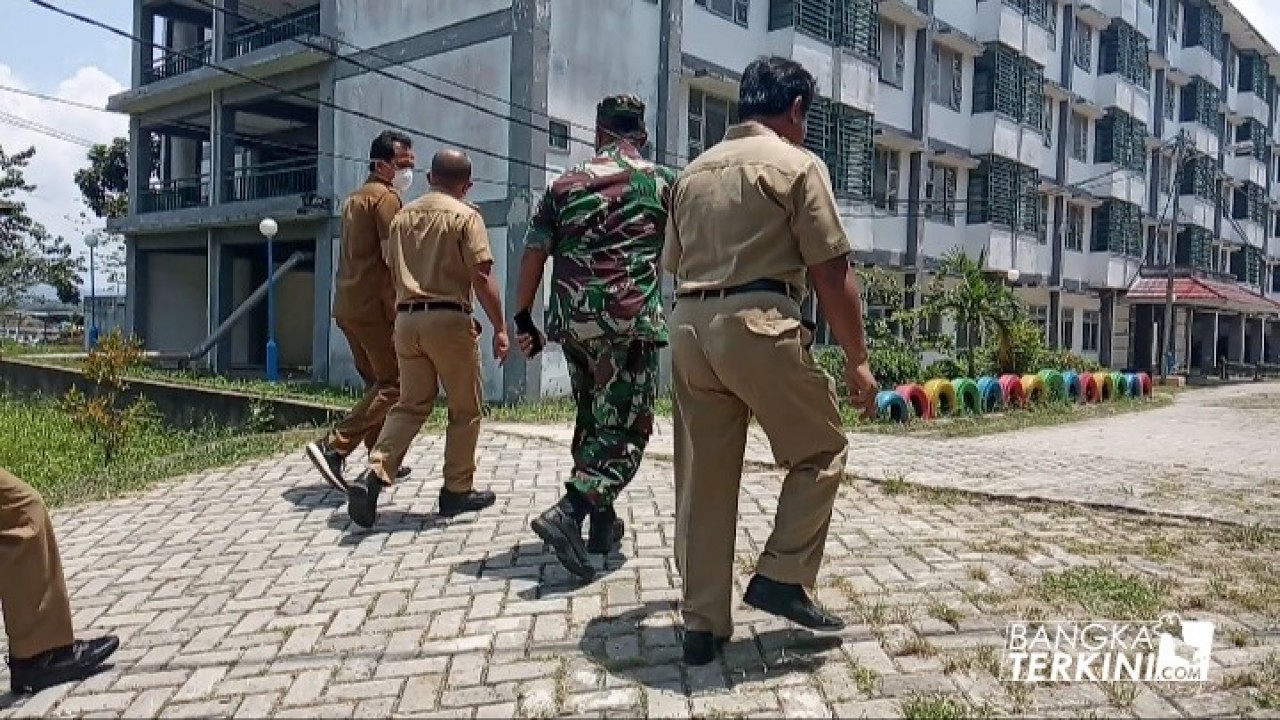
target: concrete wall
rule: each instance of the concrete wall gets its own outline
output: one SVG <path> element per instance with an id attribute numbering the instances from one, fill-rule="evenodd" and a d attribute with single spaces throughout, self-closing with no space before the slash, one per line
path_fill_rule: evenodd
<path id="1" fill-rule="evenodd" d="M 206 338 L 208 279 L 206 259 L 203 255 L 170 253 L 150 250 L 148 257 L 147 287 L 144 295 L 151 300 L 146 315 L 146 337 L 148 350 L 161 352 L 190 350 Z"/>

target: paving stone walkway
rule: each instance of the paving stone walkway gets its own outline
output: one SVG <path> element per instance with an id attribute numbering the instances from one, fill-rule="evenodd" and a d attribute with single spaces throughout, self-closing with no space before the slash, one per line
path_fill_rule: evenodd
<path id="1" fill-rule="evenodd" d="M 779 717 L 959 717 L 958 713 L 1053 717 L 1262 716 L 1280 688 L 1280 549 L 1266 532 L 1191 521 L 1125 517 L 1098 510 L 966 498 L 950 491 L 850 479 L 837 503 L 819 597 L 852 621 L 835 637 L 819 638 L 742 607 L 724 661 L 702 669 L 678 663 L 677 579 L 671 558 L 673 496 L 665 430 L 622 506 L 628 537 L 594 584 L 579 587 L 527 529 L 530 518 L 557 498 L 570 469 L 565 442 L 551 430 L 492 425 L 482 439 L 479 482 L 499 492 L 498 506 L 475 517 L 445 521 L 434 516 L 443 438 L 423 435 L 407 458 L 416 472 L 384 497 L 380 522 L 368 533 L 351 527 L 339 497 L 315 476 L 301 452 L 180 480 L 137 496 L 56 513 L 78 627 L 86 634 L 115 631 L 125 640 L 114 667 L 91 679 L 19 700 L 0 695 L 0 717 Z M 870 475 L 900 472 L 931 485 L 1020 492 L 1079 499 L 1128 483 L 1139 501 L 1197 508 L 1235 520 L 1274 522 L 1275 475 L 1259 464 L 1280 429 L 1280 411 L 1227 409 L 1243 389 L 1189 393 L 1169 409 L 1078 425 L 952 442 L 858 434 L 854 472 Z M 1001 685 L 990 671 L 1008 619 L 1095 612 L 1059 605 L 1045 579 L 1080 580 L 1083 567 L 1101 567 L 1118 594 L 1219 622 L 1210 683 L 1179 686 Z M 737 554 L 740 584 L 768 535 L 778 487 L 777 472 L 753 465 L 744 480 Z M 1253 495 L 1254 509 L 1209 501 L 1243 486 Z M 755 442 L 751 458 L 767 463 L 767 446 Z"/>

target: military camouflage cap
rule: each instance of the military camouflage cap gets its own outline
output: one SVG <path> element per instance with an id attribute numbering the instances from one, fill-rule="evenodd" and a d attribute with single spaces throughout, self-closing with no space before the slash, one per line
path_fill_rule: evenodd
<path id="1" fill-rule="evenodd" d="M 606 97 L 597 105 L 597 119 L 637 119 L 643 121 L 645 114 L 645 103 L 633 94 L 621 94 Z"/>

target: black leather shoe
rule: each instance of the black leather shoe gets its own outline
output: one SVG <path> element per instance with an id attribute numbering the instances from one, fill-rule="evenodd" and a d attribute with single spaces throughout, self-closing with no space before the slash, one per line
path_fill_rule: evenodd
<path id="1" fill-rule="evenodd" d="M 332 448 L 326 440 L 320 440 L 309 443 L 306 447 L 306 454 L 317 470 L 332 487 L 341 492 L 345 493 L 349 492 L 349 484 L 343 476 L 345 460 L 337 451 Z"/>
<path id="2" fill-rule="evenodd" d="M 591 564 L 587 549 L 583 542 L 581 524 L 574 518 L 569 496 L 565 496 L 557 505 L 546 511 L 532 521 L 531 526 L 536 535 L 552 548 L 561 564 L 570 572 L 587 582 L 595 577 L 595 569 Z"/>
<path id="3" fill-rule="evenodd" d="M 406 466 L 402 466 L 396 471 L 395 477 L 397 480 L 407 478 L 411 473 L 411 469 Z"/>
<path id="4" fill-rule="evenodd" d="M 756 574 L 750 582 L 743 598 L 745 603 L 764 612 L 784 618 L 809 629 L 822 632 L 834 632 L 842 630 L 845 626 L 844 620 L 829 613 L 814 603 L 802 586 L 798 585 L 781 583 Z"/>
<path id="5" fill-rule="evenodd" d="M 116 652 L 120 643 L 116 636 L 108 635 L 92 640 L 77 640 L 72 645 L 54 649 L 28 659 L 10 658 L 8 662 L 11 678 L 11 690 L 14 695 L 33 694 L 50 687 L 86 678 L 96 673 L 106 661 Z"/>
<path id="6" fill-rule="evenodd" d="M 348 494 L 348 511 L 352 521 L 363 528 L 371 528 L 376 520 L 378 499 L 383 487 L 382 482 L 372 470 L 366 470 L 357 481 L 349 485 Z"/>
<path id="7" fill-rule="evenodd" d="M 478 512 L 494 505 L 496 501 L 496 495 L 488 490 L 457 493 L 445 490 L 441 490 L 439 497 L 439 515 L 446 517 L 453 517 L 463 513 Z"/>
<path id="8" fill-rule="evenodd" d="M 608 554 L 620 544 L 625 532 L 625 523 L 617 517 L 615 512 L 611 509 L 593 512 L 590 517 L 587 545 L 587 551 L 592 554 Z"/>
<path id="9" fill-rule="evenodd" d="M 708 631 L 685 631 L 683 640 L 683 659 L 686 664 L 692 666 L 701 666 L 713 662 L 729 638 L 719 637 Z"/>

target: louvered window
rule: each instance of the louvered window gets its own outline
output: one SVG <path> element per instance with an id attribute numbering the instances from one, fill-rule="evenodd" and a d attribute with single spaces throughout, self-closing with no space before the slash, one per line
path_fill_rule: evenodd
<path id="1" fill-rule="evenodd" d="M 1240 79 L 1238 88 L 1241 93 L 1250 92 L 1264 99 L 1267 97 L 1268 77 L 1268 72 L 1265 61 L 1256 51 L 1249 50 L 1239 52 L 1239 69 Z"/>
<path id="2" fill-rule="evenodd" d="M 870 200 L 872 193 L 872 181 L 874 122 L 871 115 L 854 108 L 833 103 L 825 98 L 817 98 L 808 113 L 805 146 L 827 164 L 834 190 L 838 196 L 859 200 Z"/>
<path id="3" fill-rule="evenodd" d="M 1213 262 L 1212 233 L 1208 230 L 1192 225 L 1184 228 L 1177 237 L 1176 263 L 1180 265 L 1187 265 L 1204 270 L 1212 270 Z"/>
<path id="4" fill-rule="evenodd" d="M 928 174 L 928 180 L 926 184 L 924 214 L 930 221 L 949 224 L 955 224 L 956 214 L 957 169 L 930 163 Z"/>
<path id="5" fill-rule="evenodd" d="M 1208 202 L 1215 202 L 1217 198 L 1216 187 L 1216 178 L 1217 168 L 1214 159 L 1205 155 L 1197 155 L 1183 163 L 1183 167 L 1180 180 L 1180 194 L 1185 195 L 1192 195 Z"/>
<path id="6" fill-rule="evenodd" d="M 1234 190 L 1234 197 L 1232 198 L 1231 217 L 1238 220 L 1249 220 L 1265 227 L 1267 210 L 1267 199 L 1265 189 L 1251 182 L 1244 182 Z"/>
<path id="7" fill-rule="evenodd" d="M 1265 162 L 1267 146 L 1267 134 L 1265 126 L 1252 118 L 1247 118 L 1235 128 L 1235 143 L 1253 143 L 1248 153 L 1259 160 Z"/>
<path id="8" fill-rule="evenodd" d="M 1023 57 L 1021 71 L 1023 108 L 1020 120 L 1033 128 L 1040 129 L 1044 127 L 1044 74 L 1043 67 L 1025 57 Z"/>
<path id="9" fill-rule="evenodd" d="M 1140 206 L 1114 199 L 1106 201 L 1094 211 L 1093 234 L 1091 250 L 1135 257 L 1142 257 L 1142 212 Z"/>
<path id="10" fill-rule="evenodd" d="M 1221 92 L 1206 80 L 1198 76 L 1193 76 L 1191 82 L 1182 89 L 1182 97 L 1180 118 L 1181 122 L 1197 122 L 1209 129 L 1216 136 L 1221 138 L 1221 114 L 1219 110 L 1221 99 Z"/>
<path id="11" fill-rule="evenodd" d="M 1114 18 L 1109 28 L 1102 33 L 1101 37 L 1099 62 L 1101 75 L 1117 73 L 1137 86 L 1147 89 L 1150 85 L 1150 71 L 1148 57 L 1148 40 L 1134 28 L 1120 20 Z"/>
<path id="12" fill-rule="evenodd" d="M 829 44 L 841 47 L 874 60 L 878 58 L 879 36 L 878 0 L 771 0 L 769 18 L 769 31 L 792 27 L 802 33 Z"/>
<path id="13" fill-rule="evenodd" d="M 1208 0 L 1191 0 L 1185 3 L 1186 9 L 1183 45 L 1187 48 L 1204 47 L 1214 59 L 1223 60 L 1225 56 L 1223 40 L 1223 20 L 1220 12 L 1210 5 Z"/>
<path id="14" fill-rule="evenodd" d="M 981 158 L 979 167 L 970 172 L 966 219 L 969 224 L 989 223 L 1025 232 L 1036 232 L 1039 225 L 1040 206 L 1038 193 L 1039 173 L 1036 169 L 1021 165 L 1003 157 L 989 155 Z"/>
<path id="15" fill-rule="evenodd" d="M 1137 172 L 1145 172 L 1147 158 L 1145 145 L 1148 134 L 1145 123 L 1117 109 L 1112 108 L 1107 111 L 1106 116 L 1096 124 L 1095 155 L 1095 163 L 1113 163 Z"/>

